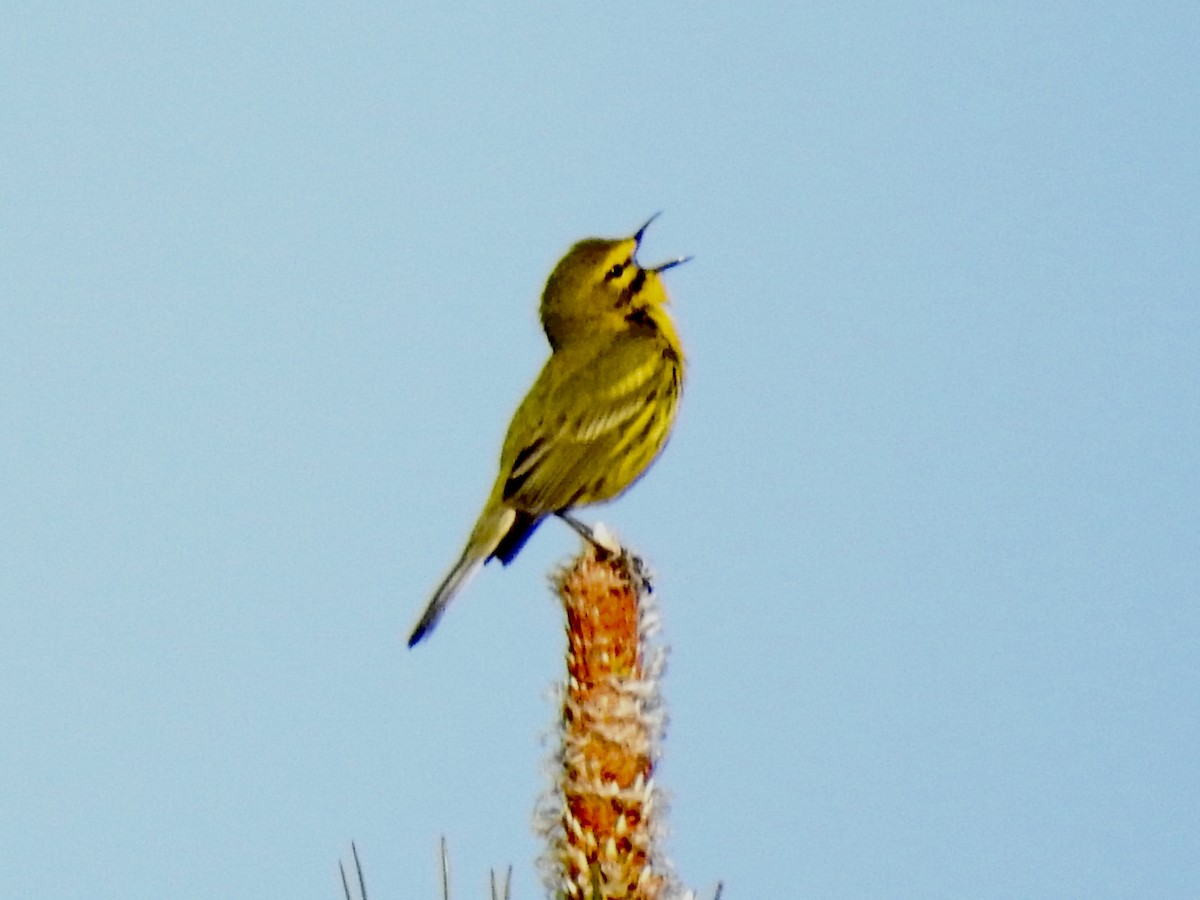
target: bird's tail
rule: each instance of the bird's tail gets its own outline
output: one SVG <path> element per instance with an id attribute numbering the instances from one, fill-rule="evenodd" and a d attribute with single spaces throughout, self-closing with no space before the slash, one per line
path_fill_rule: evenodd
<path id="1" fill-rule="evenodd" d="M 431 632 L 456 594 L 473 576 L 491 556 L 516 519 L 516 511 L 505 507 L 493 507 L 489 504 L 476 524 L 462 554 L 436 590 L 408 640 L 408 647 L 413 647 Z"/>

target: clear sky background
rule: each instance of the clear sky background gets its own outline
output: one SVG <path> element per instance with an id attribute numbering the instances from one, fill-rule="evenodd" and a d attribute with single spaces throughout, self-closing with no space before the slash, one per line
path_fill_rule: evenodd
<path id="1" fill-rule="evenodd" d="M 373 900 L 436 896 L 438 836 L 449 840 L 457 898 L 483 897 L 488 868 L 514 865 L 516 897 L 541 897 L 532 827 L 564 638 L 545 575 L 578 546 L 566 527 L 548 523 L 511 568 L 487 567 L 417 652 L 402 641 L 460 545 L 491 482 L 506 421 L 546 355 L 535 306 L 549 268 L 576 238 L 625 235 L 659 209 L 642 261 L 696 255 L 668 278 L 692 367 L 678 430 L 656 469 L 601 517 L 653 563 L 671 660 L 664 690 L 672 714 L 660 779 L 673 796 L 668 849 L 686 883 L 733 898 L 1196 898 L 1200 892 L 1200 7 L 1195 3 L 214 3 L 8 3 L 0 40 L 0 896 L 72 898 L 338 898 L 337 861 L 358 841 Z"/>

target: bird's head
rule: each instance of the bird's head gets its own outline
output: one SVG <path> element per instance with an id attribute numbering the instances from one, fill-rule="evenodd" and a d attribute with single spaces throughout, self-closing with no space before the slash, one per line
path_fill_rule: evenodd
<path id="1" fill-rule="evenodd" d="M 670 302 L 660 275 L 666 270 L 687 261 L 690 257 L 678 258 L 648 269 L 637 263 L 636 254 L 646 229 L 656 217 L 657 213 L 630 237 L 615 239 L 589 238 L 576 243 L 558 263 L 548 279 L 541 301 L 541 319 L 552 348 L 556 349 L 575 340 L 593 337 L 606 332 L 618 332 L 626 328 L 631 315 L 654 311 Z"/>

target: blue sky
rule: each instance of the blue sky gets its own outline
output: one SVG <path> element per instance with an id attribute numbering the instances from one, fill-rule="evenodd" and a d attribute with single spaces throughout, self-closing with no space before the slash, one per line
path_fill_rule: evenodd
<path id="1" fill-rule="evenodd" d="M 1200 112 L 1200 8 L 1180 3 L 636 4 L 212 4 L 9 4 L 0 36 L 0 712 L 0 894 L 62 898 L 339 897 L 336 863 L 358 841 L 372 898 L 435 896 L 437 838 L 448 836 L 457 897 L 483 896 L 488 869 L 514 865 L 516 897 L 541 896 L 532 828 L 564 638 L 545 574 L 577 547 L 573 534 L 551 522 L 508 569 L 486 568 L 417 652 L 402 641 L 462 541 L 490 484 L 507 418 L 545 357 L 535 306 L 546 273 L 576 238 L 627 234 L 660 208 L 642 258 L 696 257 L 668 276 L 691 365 L 681 419 L 667 454 L 633 493 L 587 518 L 602 518 L 653 563 L 671 661 L 664 689 L 671 717 L 660 778 L 672 797 L 670 852 L 685 882 L 705 890 L 724 878 L 728 897 L 1194 897 L 1200 894 Z"/>

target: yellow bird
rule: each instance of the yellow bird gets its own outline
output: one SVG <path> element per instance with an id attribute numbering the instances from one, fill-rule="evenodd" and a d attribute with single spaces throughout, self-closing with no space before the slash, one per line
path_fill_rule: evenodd
<path id="1" fill-rule="evenodd" d="M 494 558 L 508 565 L 546 515 L 556 515 L 581 528 L 569 515 L 571 509 L 616 498 L 641 477 L 665 447 L 672 429 L 682 389 L 685 363 L 681 343 L 666 308 L 669 301 L 660 273 L 690 258 L 679 258 L 646 270 L 634 258 L 644 233 L 655 215 L 631 237 L 616 239 L 591 238 L 576 243 L 553 269 L 541 297 L 540 316 L 552 353 L 513 417 L 501 450 L 498 477 L 461 555 L 434 593 L 407 644 L 411 648 L 431 631 L 458 590 L 486 562 Z"/>

